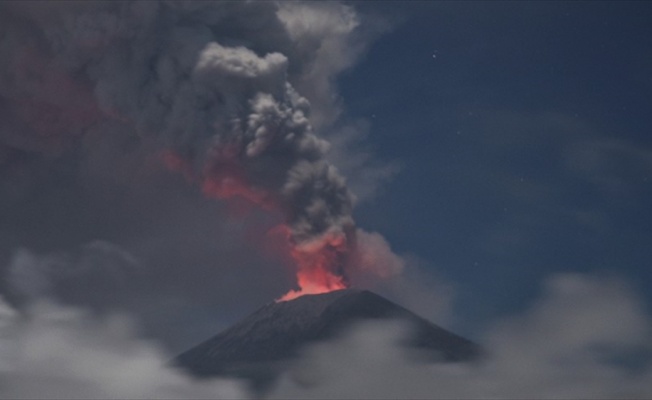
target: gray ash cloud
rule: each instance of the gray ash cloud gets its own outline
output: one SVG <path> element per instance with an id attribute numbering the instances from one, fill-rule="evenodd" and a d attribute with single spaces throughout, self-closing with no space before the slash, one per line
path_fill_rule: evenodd
<path id="1" fill-rule="evenodd" d="M 153 148 L 167 149 L 179 157 L 209 193 L 219 197 L 241 195 L 257 202 L 271 204 L 283 210 L 295 241 L 300 243 L 327 233 L 341 235 L 353 222 L 351 215 L 353 199 L 344 179 L 326 159 L 329 144 L 315 135 L 309 121 L 310 103 L 294 89 L 291 82 L 312 74 L 320 46 L 328 44 L 331 36 L 308 35 L 314 46 L 307 47 L 296 33 L 300 28 L 293 21 L 291 8 L 266 2 L 243 3 L 170 2 L 104 2 L 100 3 L 6 3 L 0 49 L 4 61 L 0 66 L 0 93 L 3 122 L 0 131 L 3 153 L 10 155 L 18 151 L 59 154 L 91 131 L 102 130 L 104 135 L 114 135 L 116 130 L 128 131 Z M 357 23 L 354 14 L 346 7 L 338 5 L 325 13 L 335 13 L 334 25 L 340 24 L 345 33 L 350 33 Z M 11 156 L 4 156 L 4 163 L 10 163 Z M 324 71 L 326 78 L 335 71 Z"/>

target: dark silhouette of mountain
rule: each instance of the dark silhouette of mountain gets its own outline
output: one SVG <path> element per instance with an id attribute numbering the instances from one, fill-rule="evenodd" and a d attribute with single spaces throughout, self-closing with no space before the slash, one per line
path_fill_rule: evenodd
<path id="1" fill-rule="evenodd" d="M 402 307 L 376 294 L 365 290 L 346 289 L 324 294 L 303 296 L 290 301 L 268 304 L 233 326 L 176 357 L 172 362 L 199 377 L 234 376 L 252 379 L 256 387 L 260 388 L 273 380 L 299 352 L 303 347 L 316 341 L 330 339 L 337 336 L 354 323 L 366 320 L 382 320 L 397 319 L 406 321 L 413 326 L 413 333 L 407 344 L 442 361 L 454 362 L 472 360 L 480 354 L 480 348 L 470 341 L 445 330 Z"/>

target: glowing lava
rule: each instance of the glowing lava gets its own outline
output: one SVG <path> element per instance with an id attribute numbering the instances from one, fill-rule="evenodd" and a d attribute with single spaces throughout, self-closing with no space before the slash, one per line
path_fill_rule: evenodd
<path id="1" fill-rule="evenodd" d="M 343 283 L 343 279 L 332 274 L 320 268 L 313 270 L 298 270 L 297 275 L 298 285 L 300 289 L 290 291 L 276 301 L 285 301 L 294 299 L 307 294 L 319 294 L 347 288 L 347 286 Z"/>
<path id="2" fill-rule="evenodd" d="M 326 233 L 318 238 L 299 245 L 291 245 L 290 253 L 298 268 L 296 272 L 298 289 L 290 291 L 276 301 L 287 301 L 308 294 L 319 294 L 347 288 L 348 284 L 343 273 L 342 263 L 347 251 L 347 242 L 345 234 Z M 286 226 L 285 230 L 289 236 L 289 230 Z"/>

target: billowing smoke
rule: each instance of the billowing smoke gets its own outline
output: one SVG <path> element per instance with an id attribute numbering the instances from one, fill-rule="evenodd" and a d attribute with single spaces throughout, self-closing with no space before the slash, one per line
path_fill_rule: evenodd
<path id="1" fill-rule="evenodd" d="M 292 255 L 298 267 L 299 289 L 288 297 L 307 292 L 321 292 L 345 287 L 350 283 L 345 269 L 353 265 L 350 254 L 358 252 L 352 211 L 354 197 L 337 169 L 326 160 L 329 144 L 315 134 L 310 122 L 310 102 L 295 90 L 292 81 L 308 89 L 311 76 L 319 87 L 314 88 L 316 102 L 331 94 L 327 90 L 329 75 L 346 67 L 354 56 L 326 63 L 323 50 L 341 44 L 336 38 L 355 29 L 358 21 L 350 8 L 336 4 L 309 6 L 298 4 L 295 10 L 269 2 L 140 2 L 61 3 L 9 3 L 4 6 L 0 44 L 0 71 L 0 102 L 3 110 L 0 138 L 5 154 L 20 150 L 55 155 L 74 145 L 77 138 L 91 132 L 131 132 L 150 151 L 158 154 L 168 167 L 183 173 L 188 179 L 198 184 L 206 195 L 221 199 L 237 197 L 282 214 Z M 316 24 L 319 35 L 299 23 L 293 12 L 315 19 L 316 14 L 340 19 L 329 38 L 320 32 L 333 24 Z M 303 61 L 293 64 L 294 55 Z"/>

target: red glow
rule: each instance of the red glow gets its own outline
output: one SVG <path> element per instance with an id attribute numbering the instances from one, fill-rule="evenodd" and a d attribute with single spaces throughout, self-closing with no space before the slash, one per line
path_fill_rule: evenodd
<path id="1" fill-rule="evenodd" d="M 193 175 L 192 168 L 188 162 L 175 152 L 170 150 L 165 150 L 160 155 L 162 160 L 165 165 L 169 170 L 177 172 L 182 173 L 187 180 L 192 182 L 194 179 Z"/>
<path id="2" fill-rule="evenodd" d="M 344 284 L 342 277 L 336 276 L 321 267 L 306 270 L 301 268 L 297 273 L 298 286 L 301 288 L 297 290 L 291 290 L 276 301 L 288 301 L 307 294 L 319 294 L 347 288 L 346 284 Z"/>
<path id="3" fill-rule="evenodd" d="M 348 287 L 343 275 L 338 271 L 342 256 L 346 251 L 346 237 L 342 234 L 326 233 L 317 239 L 298 245 L 291 246 L 290 254 L 297 265 L 297 284 L 299 289 L 290 291 L 276 301 L 287 301 L 308 294 L 319 294 L 344 289 Z M 289 228 L 285 231 L 289 233 Z"/>
<path id="4" fill-rule="evenodd" d="M 238 197 L 245 199 L 263 208 L 268 210 L 276 208 L 274 204 L 271 204 L 271 197 L 267 191 L 252 185 L 248 178 L 239 158 L 242 151 L 241 143 L 237 142 L 232 143 L 228 143 L 213 147 L 209 150 L 210 156 L 202 171 L 203 180 L 202 187 L 204 194 L 221 199 L 226 199 Z"/>
<path id="5" fill-rule="evenodd" d="M 326 232 L 316 238 L 298 243 L 292 238 L 291 229 L 285 225 L 281 225 L 269 232 L 271 236 L 280 235 L 284 238 L 281 251 L 290 257 L 297 267 L 296 277 L 298 289 L 289 291 L 276 301 L 286 301 L 308 294 L 319 294 L 347 288 L 348 284 L 341 270 L 343 258 L 347 251 L 347 238 L 344 232 Z M 271 210 L 278 209 L 278 205 L 267 192 L 249 185 L 243 171 L 229 151 L 234 150 L 227 146 L 210 165 L 205 167 L 200 178 L 203 193 L 209 196 L 221 199 L 227 199 L 237 197 L 245 199 L 266 209 Z M 197 180 L 188 161 L 173 151 L 167 151 L 162 154 L 162 159 L 169 169 L 183 173 L 189 181 Z"/>
<path id="6" fill-rule="evenodd" d="M 200 181 L 202 192 L 207 196 L 222 199 L 229 199 L 239 197 L 247 200 L 265 209 L 271 210 L 275 208 L 271 201 L 271 197 L 264 190 L 258 189 L 249 184 L 241 170 L 237 165 L 232 156 L 227 161 L 221 162 L 214 162 L 204 167 L 201 176 L 197 176 L 189 162 L 176 152 L 171 150 L 166 150 L 161 153 L 161 159 L 168 169 L 182 173 L 187 180 L 191 182 L 195 182 Z"/>
<path id="7" fill-rule="evenodd" d="M 202 190 L 206 195 L 222 199 L 234 198 L 238 196 L 265 207 L 265 192 L 257 190 L 244 183 L 244 179 L 235 174 L 223 173 L 213 173 L 210 177 L 206 177 L 202 184 Z"/>

